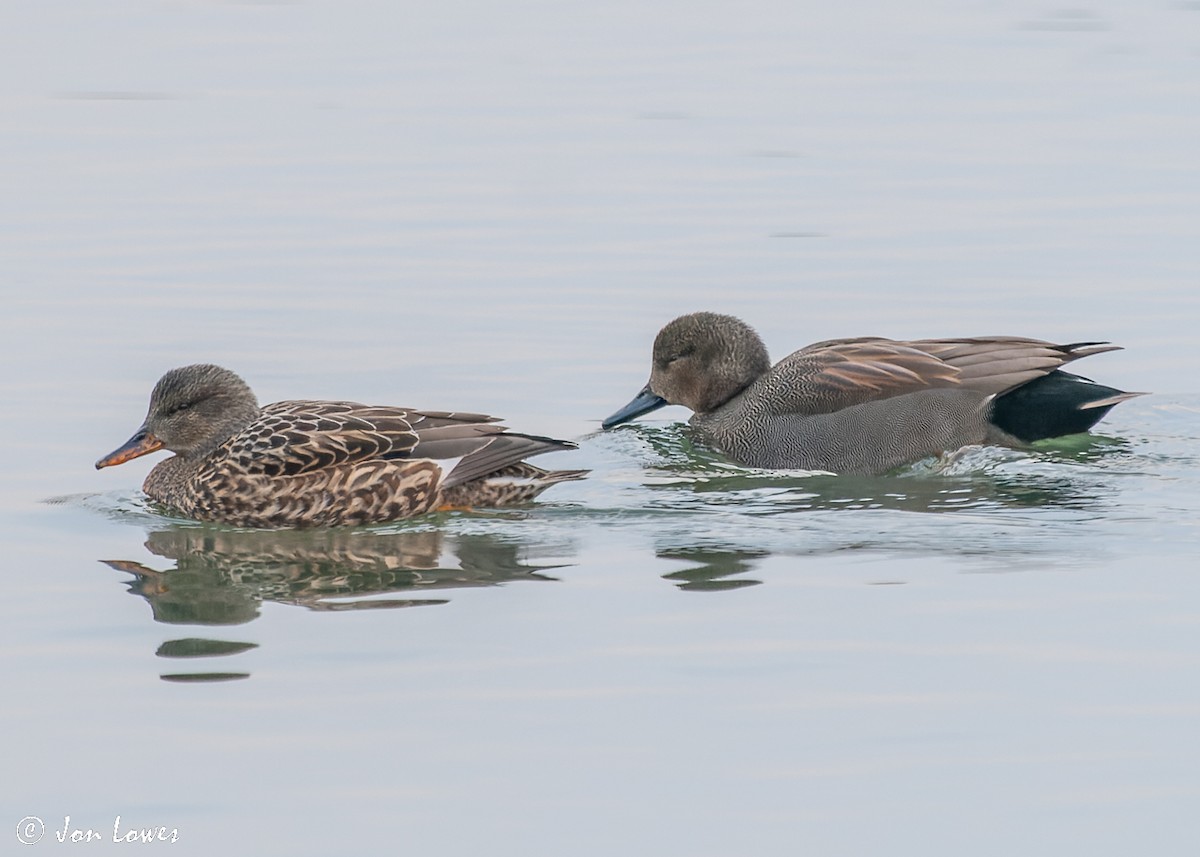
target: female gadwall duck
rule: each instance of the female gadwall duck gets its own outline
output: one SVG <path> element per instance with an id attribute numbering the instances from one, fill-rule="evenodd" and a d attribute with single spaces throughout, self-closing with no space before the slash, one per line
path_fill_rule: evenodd
<path id="1" fill-rule="evenodd" d="M 690 421 L 701 439 L 743 466 L 873 474 L 968 445 L 986 443 L 1018 447 L 1037 440 L 1087 431 L 1116 404 L 1141 394 L 1123 392 L 1059 370 L 1070 361 L 1120 348 L 1104 343 L 1055 344 L 1016 336 L 903 341 L 872 337 L 819 342 L 795 352 L 772 367 L 764 343 L 750 326 L 731 316 L 702 312 L 677 317 L 661 330 L 654 343 L 650 381 L 637 397 L 602 423 L 608 429 L 667 404 L 684 405 L 695 412 Z"/>
<path id="2" fill-rule="evenodd" d="M 508 431 L 492 417 L 479 414 L 423 411 L 338 401 L 285 401 L 261 407 L 245 382 L 232 371 L 204 363 L 170 370 L 154 386 L 145 422 L 128 442 L 96 463 L 97 469 L 122 463 L 165 447 L 176 454 L 153 467 L 142 488 L 149 497 L 191 518 L 246 527 L 268 528 L 359 525 L 397 520 L 444 508 L 503 505 L 528 501 L 556 482 L 582 478 L 587 471 L 546 471 L 523 461 L 540 453 L 577 448 L 574 443 Z"/>

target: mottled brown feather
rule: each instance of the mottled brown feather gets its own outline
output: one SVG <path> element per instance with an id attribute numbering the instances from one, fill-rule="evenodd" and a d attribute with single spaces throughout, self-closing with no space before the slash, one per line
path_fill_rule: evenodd
<path id="1" fill-rule="evenodd" d="M 288 400 L 258 408 L 250 389 L 234 373 L 208 364 L 173 370 L 157 384 L 141 434 L 149 433 L 178 454 L 159 463 L 145 479 L 145 494 L 191 518 L 249 527 L 348 526 L 396 520 L 432 511 L 447 504 L 447 496 L 458 506 L 528 501 L 555 482 L 581 478 L 586 471 L 545 471 L 522 462 L 531 455 L 576 448 L 570 442 L 509 432 L 491 416 L 467 412 L 429 411 L 337 401 Z M 97 466 L 120 462 L 110 456 Z"/>

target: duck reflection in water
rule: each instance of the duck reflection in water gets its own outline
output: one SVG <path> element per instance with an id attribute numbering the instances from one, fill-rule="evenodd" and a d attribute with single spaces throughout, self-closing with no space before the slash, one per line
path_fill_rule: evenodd
<path id="1" fill-rule="evenodd" d="M 632 426 L 624 432 L 622 453 L 643 459 L 650 506 L 674 509 L 730 507 L 745 515 L 773 515 L 809 511 L 876 509 L 925 513 L 959 513 L 966 509 L 1018 509 L 1047 508 L 1093 510 L 1104 506 L 1112 492 L 1112 474 L 1095 468 L 1071 467 L 1103 460 L 1116 461 L 1130 455 L 1131 446 L 1126 440 L 1090 434 L 1044 443 L 1032 453 L 974 447 L 912 465 L 900 472 L 886 475 L 839 475 L 751 469 L 731 464 L 698 442 L 691 427 L 679 423 L 659 426 Z"/>
<path id="2" fill-rule="evenodd" d="M 761 584 L 763 580 L 739 576 L 752 570 L 757 561 L 770 555 L 768 551 L 760 550 L 697 546 L 683 547 L 663 547 L 656 550 L 656 556 L 660 559 L 684 562 L 688 564 L 685 568 L 662 575 L 664 579 L 673 583 L 682 591 L 717 592 L 738 589 Z"/>
<path id="3" fill-rule="evenodd" d="M 178 526 L 150 531 L 145 545 L 152 554 L 174 561 L 176 567 L 161 572 L 135 560 L 103 560 L 107 566 L 134 576 L 128 591 L 147 600 L 157 622 L 175 625 L 231 626 L 257 619 L 262 601 L 299 605 L 320 612 L 438 605 L 450 599 L 423 597 L 401 598 L 385 596 L 495 585 L 517 580 L 544 581 L 555 580 L 542 572 L 562 565 L 530 563 L 526 558 L 532 553 L 561 556 L 572 550 L 565 544 L 535 546 L 489 535 L 449 536 L 440 531 L 384 532 L 360 530 L 236 531 L 206 526 Z M 258 647 L 255 643 L 190 637 L 162 642 L 155 654 L 166 659 L 191 659 L 235 655 Z M 159 678 L 171 682 L 215 682 L 249 678 L 245 671 L 198 671 L 161 674 Z"/>
<path id="4" fill-rule="evenodd" d="M 562 565 L 533 565 L 526 561 L 530 545 L 488 535 L 449 536 L 438 530 L 384 533 L 359 530 L 267 531 L 235 531 L 205 527 L 174 527 L 150 532 L 145 546 L 152 554 L 175 561 L 175 568 L 161 572 L 136 561 L 104 561 L 111 567 L 135 576 L 128 590 L 147 599 L 157 621 L 170 624 L 233 625 L 256 619 L 262 601 L 299 605 L 314 610 L 332 611 L 423 606 L 446 603 L 446 598 L 380 598 L 395 593 L 412 594 L 500 584 L 517 580 L 546 581 L 555 579 L 542 573 Z M 544 552 L 561 551 L 565 548 L 558 544 Z"/>

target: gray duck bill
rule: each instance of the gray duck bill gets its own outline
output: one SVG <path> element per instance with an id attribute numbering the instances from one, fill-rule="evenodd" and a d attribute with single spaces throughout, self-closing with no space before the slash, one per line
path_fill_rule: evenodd
<path id="1" fill-rule="evenodd" d="M 602 428 L 608 429 L 632 420 L 639 416 L 656 410 L 668 404 L 666 400 L 651 391 L 649 383 L 630 402 L 607 418 L 602 423 Z"/>

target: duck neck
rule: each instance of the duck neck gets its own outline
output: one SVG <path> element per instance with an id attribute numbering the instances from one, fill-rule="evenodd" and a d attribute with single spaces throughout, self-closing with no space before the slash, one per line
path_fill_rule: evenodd
<path id="1" fill-rule="evenodd" d="M 232 438 L 245 430 L 262 414 L 256 401 L 249 401 L 231 412 L 218 424 L 193 446 L 183 449 L 176 449 L 177 457 L 189 462 L 199 462 L 204 460 Z"/>
<path id="2" fill-rule="evenodd" d="M 726 346 L 726 350 L 714 362 L 706 394 L 695 410 L 699 413 L 711 413 L 737 397 L 758 380 L 771 368 L 766 346 L 756 336 L 752 339 L 736 340 Z"/>
<path id="3" fill-rule="evenodd" d="M 158 463 L 147 476 L 143 484 L 143 492 L 153 500 L 178 508 L 183 506 L 182 498 L 186 497 L 186 488 L 192 478 L 202 466 L 202 460 L 190 458 L 177 454 Z"/>

